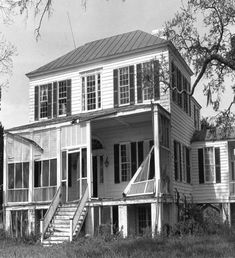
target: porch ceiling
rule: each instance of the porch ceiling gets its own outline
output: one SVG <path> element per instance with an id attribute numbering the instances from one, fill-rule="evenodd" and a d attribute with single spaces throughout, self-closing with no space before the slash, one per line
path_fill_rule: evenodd
<path id="1" fill-rule="evenodd" d="M 151 124 L 152 122 L 152 115 L 151 111 L 146 111 L 146 112 L 127 114 L 120 114 L 112 116 L 108 118 L 104 118 L 97 120 L 93 120 L 91 123 L 91 125 L 92 131 L 113 127 L 137 127 L 141 124 Z"/>

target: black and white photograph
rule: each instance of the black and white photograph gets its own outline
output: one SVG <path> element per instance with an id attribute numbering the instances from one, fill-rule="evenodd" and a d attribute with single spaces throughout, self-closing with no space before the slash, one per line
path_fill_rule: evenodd
<path id="1" fill-rule="evenodd" d="M 217 257 L 235 257 L 235 0 L 20 0 L 0 0 L 0 258 L 42 258 L 73 257 L 131 258 Z"/>

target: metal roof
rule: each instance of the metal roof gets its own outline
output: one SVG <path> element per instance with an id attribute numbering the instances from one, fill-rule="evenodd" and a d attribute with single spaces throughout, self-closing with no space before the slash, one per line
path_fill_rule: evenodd
<path id="1" fill-rule="evenodd" d="M 135 31 L 126 33 L 90 42 L 85 44 L 49 63 L 27 74 L 26 74 L 29 78 L 40 75 L 46 74 L 57 71 L 64 70 L 62 69 L 77 67 L 81 65 L 84 65 L 101 60 L 105 60 L 110 58 L 122 56 L 124 54 L 131 53 L 153 47 L 159 47 L 166 44 L 168 41 L 157 37 L 153 35 L 140 30 Z"/>

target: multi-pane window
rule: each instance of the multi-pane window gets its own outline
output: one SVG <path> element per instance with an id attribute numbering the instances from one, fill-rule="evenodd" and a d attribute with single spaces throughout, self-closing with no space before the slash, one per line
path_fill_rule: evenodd
<path id="1" fill-rule="evenodd" d="M 214 182 L 215 180 L 215 172 L 214 174 L 215 168 L 214 155 L 214 151 L 213 147 L 206 147 L 208 148 L 204 148 L 204 161 L 205 167 L 204 165 L 205 173 L 205 182 Z"/>
<path id="2" fill-rule="evenodd" d="M 120 144 L 120 167 L 121 181 L 128 181 L 130 178 L 130 167 L 131 163 L 130 154 L 130 144 L 128 143 L 124 143 L 126 144 Z"/>
<path id="3" fill-rule="evenodd" d="M 40 118 L 46 118 L 48 115 L 48 85 L 41 85 L 40 88 L 40 93 L 39 91 L 40 97 Z"/>
<path id="4" fill-rule="evenodd" d="M 94 74 L 82 77 L 82 110 L 92 110 L 96 109 L 101 108 L 101 83 L 100 74 L 98 73 L 96 74 Z"/>
<path id="5" fill-rule="evenodd" d="M 130 88 L 129 71 L 129 67 L 119 68 L 119 104 L 121 105 L 125 104 L 129 104 L 130 100 Z"/>
<path id="6" fill-rule="evenodd" d="M 29 162 L 23 162 L 21 163 L 12 163 L 8 164 L 8 189 L 28 189 L 29 185 Z"/>
<path id="7" fill-rule="evenodd" d="M 66 114 L 67 102 L 67 88 L 66 81 L 60 81 L 58 84 L 58 111 L 58 115 L 62 115 Z"/>
<path id="8" fill-rule="evenodd" d="M 148 62 L 143 64 L 143 72 L 142 70 L 143 76 L 143 100 L 148 100 L 153 99 L 154 95 L 154 90 L 153 92 L 154 86 L 154 75 L 153 62 Z"/>
<path id="9" fill-rule="evenodd" d="M 57 182 L 57 160 L 55 159 L 49 159 L 51 160 L 35 161 L 34 166 L 34 187 L 41 187 L 56 186 Z"/>

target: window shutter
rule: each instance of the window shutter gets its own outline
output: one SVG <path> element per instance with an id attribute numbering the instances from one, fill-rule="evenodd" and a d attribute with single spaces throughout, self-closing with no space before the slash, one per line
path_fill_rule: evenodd
<path id="1" fill-rule="evenodd" d="M 36 86 L 35 89 L 35 96 L 34 103 L 35 101 L 34 106 L 34 117 L 35 121 L 38 121 L 39 119 L 39 86 Z"/>
<path id="2" fill-rule="evenodd" d="M 53 82 L 53 116 L 54 118 L 57 117 L 57 112 L 58 102 L 57 93 L 58 95 L 57 90 L 57 82 Z"/>
<path id="3" fill-rule="evenodd" d="M 137 169 L 136 149 L 136 142 L 132 142 L 131 145 L 131 171 L 132 177 L 133 177 Z"/>
<path id="4" fill-rule="evenodd" d="M 66 108 L 67 116 L 70 116 L 71 114 L 71 79 L 67 80 L 66 86 L 67 88 L 67 99 Z"/>
<path id="5" fill-rule="evenodd" d="M 203 149 L 201 148 L 202 149 L 198 149 L 198 161 L 199 177 L 199 182 L 200 184 L 204 183 L 204 164 L 203 153 Z"/>
<path id="6" fill-rule="evenodd" d="M 130 86 L 130 103 L 132 106 L 135 102 L 135 94 L 134 79 L 134 66 L 132 65 L 133 66 L 129 66 Z"/>
<path id="7" fill-rule="evenodd" d="M 177 158 L 178 160 L 177 149 L 177 143 L 178 142 L 174 141 L 174 161 L 175 175 L 175 181 L 179 180 L 178 179 L 178 171 L 179 173 L 178 168 L 178 162 Z"/>
<path id="8" fill-rule="evenodd" d="M 190 161 L 190 149 L 186 147 L 186 169 L 187 183 L 191 183 L 191 176 L 190 169 L 191 168 Z"/>
<path id="9" fill-rule="evenodd" d="M 52 84 L 48 84 L 48 117 L 49 119 L 52 118 Z"/>
<path id="10" fill-rule="evenodd" d="M 180 180 L 182 183 L 182 163 L 181 150 L 181 145 L 182 144 L 178 143 L 179 149 L 179 162 L 180 172 L 179 170 L 180 174 Z"/>
<path id="11" fill-rule="evenodd" d="M 118 69 L 114 69 L 113 72 L 113 84 L 114 90 L 113 88 L 114 92 L 114 107 L 118 107 Z"/>
<path id="12" fill-rule="evenodd" d="M 143 161 L 144 156 L 143 149 L 143 141 L 139 141 L 141 142 L 138 142 L 138 168 L 140 166 Z"/>
<path id="13" fill-rule="evenodd" d="M 215 149 L 215 161 L 216 177 L 216 183 L 221 183 L 221 175 L 220 160 L 220 148 L 218 147 L 216 148 Z"/>
<path id="14" fill-rule="evenodd" d="M 154 100 L 158 100 L 160 97 L 160 91 L 159 76 L 159 62 L 158 60 L 154 60 Z"/>
<path id="15" fill-rule="evenodd" d="M 137 103 L 141 103 L 143 102 L 142 91 L 143 91 L 142 86 L 142 67 L 141 67 L 142 65 L 141 64 L 137 64 L 137 68 L 136 66 L 137 72 Z"/>
<path id="16" fill-rule="evenodd" d="M 115 183 L 120 183 L 120 178 L 119 171 L 120 173 L 119 166 L 119 144 L 114 144 L 114 183 L 117 184 Z"/>

